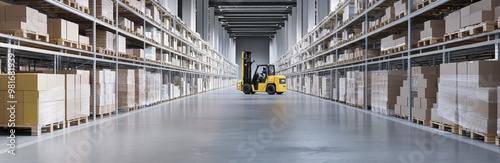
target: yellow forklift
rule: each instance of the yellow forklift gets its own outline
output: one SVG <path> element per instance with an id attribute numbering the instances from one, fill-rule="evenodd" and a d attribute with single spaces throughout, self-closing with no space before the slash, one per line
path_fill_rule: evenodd
<path id="1" fill-rule="evenodd" d="M 258 65 L 252 78 L 252 72 L 251 68 L 254 61 L 251 60 L 251 52 L 247 51 L 242 51 L 241 55 L 242 59 L 241 58 L 242 72 L 242 81 L 237 82 L 237 89 L 241 91 L 246 94 L 254 94 L 257 92 L 266 92 L 270 95 L 274 95 L 276 93 L 280 95 L 286 92 L 286 77 L 281 75 L 275 75 L 275 69 L 274 65 L 268 64 Z"/>

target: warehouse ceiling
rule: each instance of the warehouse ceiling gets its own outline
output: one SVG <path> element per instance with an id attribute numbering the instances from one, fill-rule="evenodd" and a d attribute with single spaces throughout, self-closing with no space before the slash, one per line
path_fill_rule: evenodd
<path id="1" fill-rule="evenodd" d="M 243 36 L 263 36 L 274 37 L 278 30 L 284 27 L 287 15 L 292 13 L 292 7 L 296 7 L 296 0 L 210 0 L 210 7 L 214 7 L 215 11 L 215 14 L 222 23 L 224 27 L 230 35 L 234 37 Z"/>

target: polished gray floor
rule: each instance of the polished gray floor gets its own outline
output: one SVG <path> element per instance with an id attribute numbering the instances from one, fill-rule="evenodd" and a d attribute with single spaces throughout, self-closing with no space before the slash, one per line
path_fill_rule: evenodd
<path id="1" fill-rule="evenodd" d="M 245 95 L 231 87 L 169 102 L 158 106 L 95 121 L 91 123 L 49 133 L 45 133 L 38 137 L 26 136 L 18 136 L 17 143 L 18 147 L 16 156 L 7 154 L 5 149 L 6 138 L 0 139 L 0 163 L 42 162 L 53 163 L 86 162 L 92 163 L 103 162 L 135 163 L 164 162 L 203 162 L 224 163 L 247 162 L 333 162 L 453 162 L 500 162 L 499 147 L 447 133 L 412 124 L 405 121 L 383 116 L 333 103 L 325 100 L 293 92 L 271 96 L 265 94 Z"/>

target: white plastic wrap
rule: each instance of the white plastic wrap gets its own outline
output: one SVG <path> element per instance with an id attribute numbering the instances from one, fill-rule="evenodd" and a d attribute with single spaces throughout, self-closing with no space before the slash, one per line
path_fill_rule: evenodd
<path id="1" fill-rule="evenodd" d="M 98 70 L 96 73 L 96 97 L 95 95 L 96 102 L 95 106 L 96 108 L 96 113 L 93 112 L 93 108 L 91 111 L 92 114 L 100 115 L 113 112 L 116 111 L 116 94 L 115 90 L 116 82 L 116 74 L 115 72 L 108 69 L 104 69 L 102 70 Z M 93 93 L 90 94 L 93 95 Z M 93 99 L 93 97 L 90 98 Z"/>
<path id="2" fill-rule="evenodd" d="M 135 77 L 135 105 L 138 106 L 142 106 L 146 105 L 146 71 L 143 69 L 135 69 L 134 75 Z"/>
<path id="3" fill-rule="evenodd" d="M 346 101 L 346 78 L 339 78 L 339 101 Z"/>
<path id="4" fill-rule="evenodd" d="M 497 101 L 497 87 L 492 87 L 490 88 L 476 88 L 468 89 L 471 91 L 467 94 L 466 107 L 458 108 L 459 125 L 464 128 L 471 130 L 475 132 L 479 132 L 491 136 L 495 136 L 497 132 L 497 127 L 496 123 L 498 118 Z"/>
<path id="5" fill-rule="evenodd" d="M 135 106 L 135 74 L 133 69 L 119 69 L 118 72 L 118 107 L 127 109 Z"/>
<path id="6" fill-rule="evenodd" d="M 405 75 L 406 73 L 402 71 L 392 71 L 383 70 L 379 71 L 372 71 L 370 80 L 371 84 L 371 101 L 372 111 L 380 113 L 384 115 L 392 115 L 395 113 L 394 108 L 397 100 L 397 96 L 399 95 L 400 88 L 403 84 L 403 80 L 407 77 Z"/>

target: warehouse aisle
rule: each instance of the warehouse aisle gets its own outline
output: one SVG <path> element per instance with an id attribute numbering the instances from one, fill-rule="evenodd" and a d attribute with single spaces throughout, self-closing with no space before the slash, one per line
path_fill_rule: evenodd
<path id="1" fill-rule="evenodd" d="M 159 106 L 100 120 L 94 124 L 83 125 L 64 130 L 43 134 L 39 137 L 18 137 L 17 156 L 11 156 L 4 150 L 0 151 L 0 162 L 39 162 L 58 163 L 81 162 L 118 162 L 122 163 L 143 162 L 212 162 L 216 163 L 255 162 L 404 162 L 500 162 L 500 155 L 496 146 L 490 150 L 409 126 L 402 120 L 391 120 L 359 110 L 345 107 L 317 98 L 289 91 L 283 95 L 270 96 L 266 94 L 245 95 L 232 87 L 174 101 Z M 0 143 L 7 144 L 4 138 Z"/>

